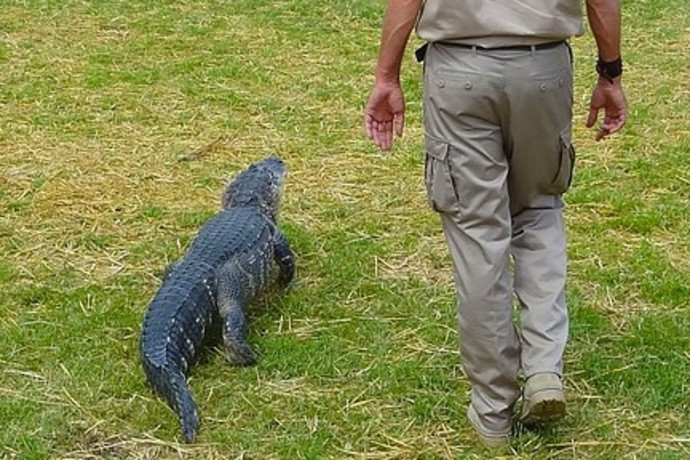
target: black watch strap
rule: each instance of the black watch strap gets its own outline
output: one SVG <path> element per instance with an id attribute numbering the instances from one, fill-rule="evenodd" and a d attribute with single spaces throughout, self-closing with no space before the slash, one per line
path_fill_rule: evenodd
<path id="1" fill-rule="evenodd" d="M 614 61 L 607 62 L 603 60 L 599 56 L 596 66 L 596 70 L 599 75 L 603 77 L 610 82 L 613 83 L 614 79 L 621 75 L 623 69 L 622 60 L 620 56 Z"/>

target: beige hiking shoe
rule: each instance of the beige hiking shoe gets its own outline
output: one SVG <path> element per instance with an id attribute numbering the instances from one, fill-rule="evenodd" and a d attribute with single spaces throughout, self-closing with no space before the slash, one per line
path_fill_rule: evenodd
<path id="1" fill-rule="evenodd" d="M 527 426 L 543 425 L 561 419 L 565 414 L 566 403 L 562 383 L 558 375 L 553 373 L 538 373 L 528 378 L 524 385 L 522 408 L 520 417 L 520 421 Z"/>
<path id="2" fill-rule="evenodd" d="M 468 420 L 475 430 L 482 445 L 491 448 L 499 448 L 507 446 L 510 440 L 511 432 L 509 427 L 508 430 L 499 432 L 488 429 L 482 424 L 477 413 L 470 403 L 467 413 Z"/>

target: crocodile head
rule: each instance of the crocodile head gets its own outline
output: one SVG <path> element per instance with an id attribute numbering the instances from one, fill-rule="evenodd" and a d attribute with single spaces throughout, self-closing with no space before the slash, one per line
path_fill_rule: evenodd
<path id="1" fill-rule="evenodd" d="M 282 159 L 272 156 L 253 164 L 241 173 L 228 184 L 222 196 L 222 205 L 224 209 L 235 206 L 252 207 L 258 207 L 275 219 L 279 210 L 283 184 L 287 171 Z"/>

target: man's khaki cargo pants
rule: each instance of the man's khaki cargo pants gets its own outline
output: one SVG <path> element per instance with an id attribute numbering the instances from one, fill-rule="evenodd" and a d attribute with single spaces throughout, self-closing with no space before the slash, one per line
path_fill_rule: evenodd
<path id="1" fill-rule="evenodd" d="M 487 50 L 447 44 L 431 43 L 427 49 L 424 64 L 424 114 L 426 153 L 426 182 L 430 204 L 440 215 L 455 269 L 461 353 L 465 370 L 472 384 L 471 407 L 484 427 L 496 433 L 509 431 L 512 408 L 520 393 L 517 380 L 519 371 L 526 377 L 543 372 L 562 374 L 562 358 L 568 334 L 568 319 L 564 296 L 566 273 L 566 240 L 562 213 L 563 203 L 561 196 L 570 184 L 575 153 L 571 144 L 571 125 L 573 98 L 571 54 L 567 43 L 546 49 L 506 50 Z M 513 292 L 520 304 L 520 320 L 517 328 L 513 323 Z"/>

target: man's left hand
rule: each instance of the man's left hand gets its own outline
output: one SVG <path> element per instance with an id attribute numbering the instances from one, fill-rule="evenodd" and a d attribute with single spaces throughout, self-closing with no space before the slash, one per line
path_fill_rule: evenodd
<path id="1" fill-rule="evenodd" d="M 619 76 L 611 82 L 602 77 L 600 77 L 593 91 L 590 104 L 589 115 L 586 124 L 587 127 L 593 127 L 597 120 L 600 110 L 604 109 L 604 119 L 596 135 L 596 140 L 598 141 L 609 135 L 619 131 L 625 124 L 627 117 L 627 103 Z"/>

